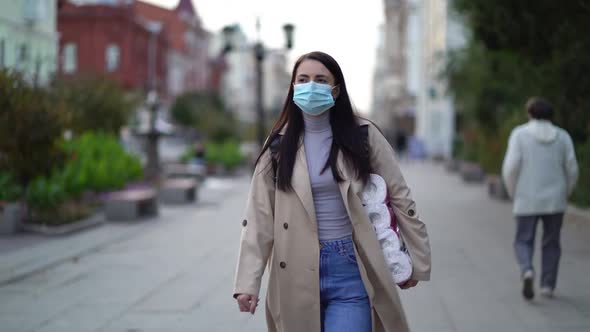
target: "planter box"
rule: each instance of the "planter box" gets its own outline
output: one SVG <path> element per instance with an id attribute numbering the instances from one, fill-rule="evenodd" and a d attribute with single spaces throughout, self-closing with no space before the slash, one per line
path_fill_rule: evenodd
<path id="1" fill-rule="evenodd" d="M 0 234 L 13 234 L 18 232 L 21 230 L 22 208 L 20 203 L 7 203 L 9 204 L 0 205 Z"/>
<path id="2" fill-rule="evenodd" d="M 158 214 L 158 205 L 156 192 L 152 189 L 136 189 L 117 192 L 109 194 L 105 202 L 105 212 L 107 220 L 120 221 L 125 221 L 142 219 L 148 217 L 156 217 Z"/>
<path id="3" fill-rule="evenodd" d="M 170 179 L 165 181 L 160 189 L 159 193 L 159 197 L 162 202 L 166 204 L 181 204 L 192 203 L 196 201 L 197 197 L 197 186 L 196 182 L 192 179 L 188 178 L 184 179 Z"/>
<path id="4" fill-rule="evenodd" d="M 199 181 L 202 181 L 206 175 L 207 171 L 207 167 L 205 165 L 193 164 L 170 164 L 164 167 L 165 178 L 184 178 L 188 177 L 193 178 Z"/>
<path id="5" fill-rule="evenodd" d="M 454 159 L 450 159 L 445 161 L 445 167 L 447 171 L 452 172 L 456 172 L 459 170 L 460 162 L 460 161 Z"/>
<path id="6" fill-rule="evenodd" d="M 46 235 L 61 235 L 70 233 L 97 226 L 103 224 L 105 220 L 103 216 L 97 214 L 85 219 L 61 225 L 51 225 L 28 223 L 24 223 L 22 226 L 23 230 L 30 232 Z"/>
<path id="7" fill-rule="evenodd" d="M 505 186 L 501 177 L 497 175 L 489 175 L 486 180 L 488 189 L 488 193 L 490 197 L 501 200 L 508 200 L 510 199 Z"/>
<path id="8" fill-rule="evenodd" d="M 477 163 L 469 162 L 462 162 L 459 167 L 459 172 L 462 178 L 466 182 L 477 182 L 475 183 L 483 182 L 485 178 L 485 173 L 481 167 Z"/>

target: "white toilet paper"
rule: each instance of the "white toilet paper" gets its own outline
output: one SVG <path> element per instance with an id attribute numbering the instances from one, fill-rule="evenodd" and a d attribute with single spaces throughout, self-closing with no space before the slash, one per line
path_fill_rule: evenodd
<path id="1" fill-rule="evenodd" d="M 387 195 L 387 187 L 384 179 L 380 176 L 376 174 L 370 174 L 370 178 L 361 194 L 361 200 L 364 205 L 374 204 L 381 203 L 385 202 Z"/>
<path id="2" fill-rule="evenodd" d="M 405 282 L 410 279 L 412 272 L 412 264 L 410 259 L 408 255 L 403 254 L 398 255 L 395 263 L 388 266 L 391 272 L 393 279 L 396 284 L 401 284 Z"/>
<path id="3" fill-rule="evenodd" d="M 391 222 L 391 216 L 389 210 L 385 204 L 372 204 L 365 206 L 367 212 L 370 220 L 376 232 L 386 229 L 390 228 Z"/>
<path id="4" fill-rule="evenodd" d="M 390 235 L 385 238 L 380 240 L 380 244 L 383 250 L 387 248 L 391 248 L 397 250 L 395 251 L 399 251 L 401 247 L 401 243 L 396 233 Z"/>
<path id="5" fill-rule="evenodd" d="M 390 228 L 386 228 L 377 232 L 377 237 L 380 242 L 388 238 L 389 237 L 394 236 L 396 235 L 394 231 Z"/>
<path id="6" fill-rule="evenodd" d="M 398 284 L 404 283 L 410 278 L 412 271 L 412 265 L 411 260 L 407 252 L 402 251 L 402 243 L 396 232 L 391 228 L 392 215 L 386 204 L 387 196 L 387 187 L 383 178 L 376 174 L 371 174 L 370 179 L 361 195 L 361 200 L 366 210 L 370 220 L 374 228 L 385 258 L 385 262 L 391 273 L 394 282 Z"/>
<path id="7" fill-rule="evenodd" d="M 408 253 L 401 250 L 401 242 L 397 234 L 390 228 L 377 233 L 377 237 L 380 243 L 384 255 L 385 261 L 391 272 L 395 283 L 400 284 L 408 280 L 412 272 L 412 266 Z"/>

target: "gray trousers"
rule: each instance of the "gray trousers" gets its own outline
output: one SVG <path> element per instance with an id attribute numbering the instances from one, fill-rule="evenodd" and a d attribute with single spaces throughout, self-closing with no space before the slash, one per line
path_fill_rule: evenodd
<path id="1" fill-rule="evenodd" d="M 541 218 L 543 225 L 542 252 L 542 264 L 541 287 L 548 287 L 552 289 L 556 286 L 559 262 L 561 254 L 560 237 L 560 233 L 563 221 L 563 213 L 556 214 L 525 216 L 516 216 L 516 221 L 517 227 L 514 245 L 517 260 L 523 273 L 528 270 L 534 270 L 532 262 L 533 258 L 537 221 Z"/>

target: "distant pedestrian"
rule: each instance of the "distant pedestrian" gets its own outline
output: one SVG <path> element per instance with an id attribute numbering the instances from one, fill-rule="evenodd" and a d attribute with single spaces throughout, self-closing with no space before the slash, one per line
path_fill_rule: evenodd
<path id="1" fill-rule="evenodd" d="M 396 133 L 395 143 L 396 147 L 396 152 L 398 153 L 399 159 L 404 159 L 407 148 L 408 142 L 408 137 L 404 130 L 398 130 Z"/>
<path id="2" fill-rule="evenodd" d="M 244 218 L 237 266 L 234 293 L 241 311 L 255 313 L 263 273 L 267 267 L 270 273 L 266 301 L 267 326 L 269 331 L 296 332 L 360 332 L 409 331 L 398 293 L 372 225 L 359 197 L 371 173 L 377 173 L 385 179 L 391 197 L 390 201 L 413 262 L 413 272 L 409 281 L 399 286 L 404 289 L 416 286 L 419 280 L 428 280 L 430 276 L 430 246 L 424 223 L 419 219 L 415 204 L 396 161 L 392 147 L 373 123 L 356 116 L 351 104 L 342 72 L 336 61 L 325 53 L 313 52 L 301 56 L 294 67 L 285 106 L 257 161 Z"/>
<path id="3" fill-rule="evenodd" d="M 572 193 L 578 176 L 578 166 L 571 137 L 567 132 L 551 123 L 554 111 L 552 105 L 544 99 L 535 97 L 527 101 L 526 108 L 530 121 L 515 128 L 510 135 L 507 151 L 503 162 L 502 173 L 508 192 L 514 201 L 513 211 L 516 217 L 516 235 L 514 246 L 517 260 L 521 270 L 523 296 L 530 301 L 534 296 L 534 280 L 535 274 L 532 262 L 535 240 L 536 226 L 539 219 L 543 221 L 542 257 L 542 270 L 540 278 L 541 294 L 547 297 L 553 297 L 557 279 L 559 262 L 561 254 L 560 233 L 568 196 Z"/>

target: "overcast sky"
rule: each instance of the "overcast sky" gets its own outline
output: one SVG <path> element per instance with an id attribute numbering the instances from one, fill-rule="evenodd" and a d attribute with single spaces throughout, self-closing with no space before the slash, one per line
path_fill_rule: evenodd
<path id="1" fill-rule="evenodd" d="M 350 96 L 358 110 L 364 113 L 370 109 L 372 82 L 378 36 L 378 27 L 384 21 L 383 0 L 354 1 L 350 0 L 299 0 L 295 1 L 275 0 L 192 0 L 207 30 L 216 32 L 226 25 L 238 22 L 250 39 L 254 40 L 256 36 L 255 24 L 257 15 L 261 20 L 261 39 L 267 47 L 277 48 L 284 46 L 284 38 L 282 28 L 283 23 L 293 23 L 295 27 L 295 44 L 290 57 L 292 61 L 304 53 L 316 50 L 325 52 L 333 56 L 339 63 L 343 70 Z M 176 6 L 179 0 L 142 0 L 170 8 Z"/>

